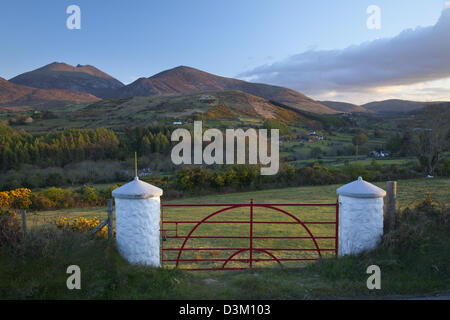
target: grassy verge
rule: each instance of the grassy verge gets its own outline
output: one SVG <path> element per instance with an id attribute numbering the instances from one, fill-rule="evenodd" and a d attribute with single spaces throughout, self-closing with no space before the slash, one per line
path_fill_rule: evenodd
<path id="1" fill-rule="evenodd" d="M 120 257 L 113 245 L 102 239 L 92 239 L 83 234 L 62 231 L 50 228 L 35 229 L 24 237 L 20 236 L 20 223 L 7 223 L 1 220 L 2 229 L 0 243 L 0 299 L 314 299 L 325 298 L 329 299 L 354 297 L 377 298 L 394 295 L 415 295 L 450 292 L 450 213 L 448 208 L 438 206 L 427 200 L 414 209 L 407 209 L 398 214 L 396 228 L 385 233 L 381 243 L 375 250 L 351 257 L 331 258 L 297 268 L 272 268 L 227 272 L 184 272 L 174 269 L 159 269 L 131 266 Z M 381 290 L 368 290 L 366 286 L 366 268 L 374 264 L 381 268 Z M 81 267 L 81 290 L 70 290 L 66 289 L 67 267 L 73 264 Z M 5 232 L 7 226 L 11 227 L 13 232 Z"/>

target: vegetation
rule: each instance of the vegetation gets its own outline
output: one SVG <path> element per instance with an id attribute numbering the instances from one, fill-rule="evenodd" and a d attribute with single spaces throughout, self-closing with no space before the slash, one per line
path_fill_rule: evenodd
<path id="1" fill-rule="evenodd" d="M 50 228 L 35 230 L 24 235 L 16 230 L 21 225 L 17 223 L 5 224 L 2 216 L 0 227 L 14 232 L 1 232 L 15 237 L 2 239 L 0 250 L 0 297 L 4 299 L 300 299 L 366 297 L 385 297 L 391 295 L 410 295 L 444 293 L 450 289 L 450 212 L 427 198 L 421 204 L 398 213 L 396 227 L 385 234 L 380 244 L 375 250 L 355 256 L 327 259 L 298 268 L 271 268 L 215 273 L 207 272 L 189 273 L 174 269 L 159 269 L 131 266 L 119 256 L 114 246 L 101 238 L 89 238 L 84 234 Z M 65 286 L 67 278 L 66 269 L 71 264 L 77 264 L 82 270 L 81 290 L 68 290 Z M 373 264 L 380 266 L 382 273 L 381 290 L 368 290 L 366 286 L 366 268 Z M 8 216 L 7 220 L 14 219 Z"/>
<path id="2" fill-rule="evenodd" d="M 358 155 L 358 148 L 366 143 L 368 138 L 367 137 L 364 133 L 360 133 L 356 135 L 355 135 L 352 140 L 353 143 L 356 147 L 356 155 Z"/>
<path id="3" fill-rule="evenodd" d="M 165 199 L 184 198 L 188 196 L 208 193 L 213 194 L 228 192 L 238 192 L 271 188 L 284 188 L 289 187 L 343 184 L 354 180 L 361 176 L 366 180 L 371 182 L 417 178 L 422 176 L 420 168 L 415 163 L 381 165 L 378 161 L 373 160 L 366 163 L 352 163 L 346 162 L 338 167 L 329 167 L 315 163 L 302 167 L 285 164 L 281 165 L 279 173 L 274 176 L 260 176 L 260 166 L 241 165 L 229 166 L 218 166 L 213 169 L 195 166 L 185 167 L 176 171 L 174 175 L 151 175 L 141 179 L 164 189 Z M 111 191 L 132 177 L 125 175 L 123 181 L 118 183 L 113 179 L 107 184 L 97 186 L 85 184 L 79 187 L 64 188 L 58 187 L 52 187 L 34 191 L 26 188 L 13 189 L 9 191 L 0 192 L 0 207 L 11 207 L 13 202 L 18 202 L 17 197 L 13 199 L 13 194 L 22 194 L 22 190 L 28 190 L 22 201 L 30 202 L 27 207 L 34 211 L 68 208 L 77 208 L 97 206 L 104 206 L 107 199 L 111 197 Z M 448 177 L 450 173 L 450 160 L 447 159 L 439 164 L 436 169 L 436 173 L 443 177 Z M 11 182 L 6 182 L 5 188 Z M 59 179 L 63 179 L 62 174 Z"/>
<path id="4" fill-rule="evenodd" d="M 201 192 L 198 196 L 185 198 L 175 198 L 175 195 L 170 196 L 164 187 L 164 192 L 163 199 L 165 203 L 185 204 L 208 203 L 248 203 L 250 199 L 254 199 L 255 203 L 265 203 L 269 201 L 280 203 L 295 203 L 300 202 L 323 203 L 332 203 L 336 201 L 336 189 L 342 185 L 308 186 L 274 189 L 270 188 L 253 191 L 244 190 L 234 193 L 228 193 L 222 192 L 217 194 L 205 195 L 205 192 Z M 424 194 L 424 190 L 429 191 L 434 200 L 446 206 L 450 206 L 448 195 L 450 188 L 450 179 L 422 179 L 398 180 L 397 207 L 401 209 L 408 207 L 413 207 L 419 203 Z M 27 214 L 27 225 L 33 227 L 47 225 L 53 225 L 59 218 L 67 217 L 69 221 L 74 219 L 83 217 L 89 219 L 96 217 L 103 221 L 107 216 L 105 205 L 98 207 L 68 208 L 54 209 L 39 211 L 29 211 Z M 210 212 L 208 208 L 200 209 L 186 209 L 188 213 L 203 216 Z M 385 189 L 387 183 L 383 182 L 376 182 L 375 185 Z M 170 215 L 172 211 L 166 211 Z M 176 210 L 172 214 L 178 214 Z M 320 213 L 318 210 L 313 213 Z"/>
<path id="5" fill-rule="evenodd" d="M 2 171 L 14 168 L 19 168 L 25 164 L 35 164 L 43 167 L 56 166 L 60 167 L 85 160 L 120 159 L 136 151 L 143 155 L 154 153 L 165 152 L 169 149 L 170 130 L 161 128 L 136 128 L 126 130 L 120 140 L 114 131 L 102 128 L 94 129 L 71 129 L 43 134 L 32 134 L 16 132 L 0 123 L 0 167 Z"/>
<path id="6" fill-rule="evenodd" d="M 94 216 L 94 217 L 87 219 L 85 217 L 75 218 L 71 220 L 67 217 L 62 217 L 57 220 L 55 224 L 58 228 L 67 231 L 74 231 L 82 233 L 88 233 L 100 225 L 101 222 L 98 217 Z M 105 226 L 97 232 L 95 236 L 100 237 L 107 238 L 108 234 L 107 233 L 107 226 Z M 114 238 L 116 232 L 114 228 L 113 233 L 112 232 Z"/>

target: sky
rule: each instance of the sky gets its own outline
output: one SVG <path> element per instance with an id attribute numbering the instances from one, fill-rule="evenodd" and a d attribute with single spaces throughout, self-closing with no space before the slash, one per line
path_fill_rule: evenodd
<path id="1" fill-rule="evenodd" d="M 127 84 L 141 77 L 148 77 L 167 69 L 182 65 L 190 66 L 218 75 L 289 87 L 318 100 L 335 100 L 360 104 L 376 100 L 395 98 L 425 101 L 450 100 L 450 8 L 445 11 L 446 1 L 440 0 L 314 0 L 226 0 L 160 0 L 109 1 L 91 0 L 43 0 L 39 1 L 1 0 L 0 5 L 0 77 L 7 79 L 56 61 L 71 64 L 92 65 Z M 68 29 L 66 23 L 70 15 L 66 11 L 71 4 L 80 7 L 80 29 Z M 380 9 L 379 29 L 368 28 L 367 20 L 373 21 L 373 12 L 367 12 L 368 7 L 375 5 Z"/>

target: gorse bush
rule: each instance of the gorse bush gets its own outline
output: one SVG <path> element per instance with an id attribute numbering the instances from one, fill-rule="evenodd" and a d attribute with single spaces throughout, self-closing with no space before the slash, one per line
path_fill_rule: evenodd
<path id="1" fill-rule="evenodd" d="M 0 209 L 7 209 L 11 208 L 16 209 L 26 209 L 32 204 L 31 199 L 31 190 L 26 188 L 20 188 L 9 191 L 0 192 Z"/>
<path id="2" fill-rule="evenodd" d="M 61 217 L 54 223 L 57 227 L 66 231 L 74 231 L 83 233 L 87 233 L 91 231 L 95 228 L 100 225 L 101 221 L 97 217 L 93 217 L 89 219 L 87 219 L 84 217 L 75 218 L 71 220 L 67 217 Z M 96 233 L 96 236 L 106 238 L 108 237 L 107 231 L 107 226 L 104 226 L 101 230 Z M 113 229 L 113 237 L 115 237 L 115 229 Z"/>
<path id="3" fill-rule="evenodd" d="M 0 209 L 25 209 L 29 208 L 36 211 L 43 210 L 76 207 L 101 206 L 106 205 L 106 199 L 111 198 L 111 192 L 119 185 L 114 185 L 103 190 L 99 190 L 93 187 L 85 186 L 75 191 L 60 188 L 52 187 L 36 193 L 32 193 L 30 189 L 25 188 L 21 188 L 9 191 L 0 192 Z"/>

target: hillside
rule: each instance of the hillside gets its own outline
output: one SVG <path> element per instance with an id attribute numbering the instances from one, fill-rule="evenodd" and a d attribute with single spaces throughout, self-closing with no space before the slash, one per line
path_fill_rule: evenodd
<path id="1" fill-rule="evenodd" d="M 424 108 L 429 105 L 437 102 L 420 102 L 404 100 L 394 99 L 390 99 L 392 100 L 388 100 L 372 102 L 362 105 L 362 107 L 379 114 L 390 114 L 407 113 L 416 110 Z"/>
<path id="2" fill-rule="evenodd" d="M 334 110 L 345 113 L 371 113 L 371 111 L 370 111 L 365 108 L 361 107 L 361 106 L 349 103 L 334 101 L 317 101 L 320 103 Z"/>
<path id="3" fill-rule="evenodd" d="M 33 124 L 27 126 L 28 132 L 43 132 L 68 128 L 97 128 L 101 127 L 119 129 L 137 126 L 155 126 L 159 125 L 172 126 L 174 121 L 181 121 L 183 126 L 195 120 L 203 120 L 207 126 L 223 129 L 230 127 L 252 127 L 262 125 L 266 119 L 278 120 L 294 126 L 311 127 L 342 127 L 348 119 L 339 116 L 329 115 L 320 115 L 299 110 L 239 91 L 234 91 L 225 91 L 176 95 L 157 95 L 144 97 L 140 96 L 125 98 L 105 99 L 83 104 L 60 107 L 51 110 L 55 118 L 36 118 Z M 13 109 L 6 115 L 8 110 L 5 109 L 5 120 L 14 115 Z M 30 111 L 22 110 L 31 116 Z"/>
<path id="4" fill-rule="evenodd" d="M 439 114 L 443 117 L 448 117 L 450 113 L 450 102 L 440 102 L 436 103 L 432 103 L 428 104 L 425 108 L 417 109 L 410 112 L 410 114 L 418 116 L 426 115 L 431 113 L 434 114 Z"/>
<path id="5" fill-rule="evenodd" d="M 40 109 L 45 109 L 53 107 L 58 107 L 75 104 L 87 103 L 91 103 L 99 100 L 99 98 L 87 93 L 74 92 L 69 90 L 51 89 L 39 89 L 12 83 L 0 77 L 0 106 L 31 106 Z"/>
<path id="6" fill-rule="evenodd" d="M 9 80 L 13 83 L 41 89 L 64 89 L 73 91 L 89 93 L 98 97 L 105 98 L 110 97 L 114 91 L 124 86 L 121 82 L 92 66 L 86 65 L 85 66 L 77 65 L 76 67 L 63 63 L 54 62 L 41 68 L 19 75 Z"/>
<path id="7" fill-rule="evenodd" d="M 261 122 L 267 119 L 274 119 L 293 124 L 314 121 L 298 112 L 281 107 L 259 97 L 235 90 L 236 91 L 225 91 L 176 95 L 158 95 L 145 97 L 139 96 L 130 98 L 108 99 L 99 101 L 91 104 L 70 114 L 79 121 L 87 121 L 94 125 L 125 126 L 142 124 L 146 125 L 151 121 L 165 122 L 170 123 L 174 120 L 184 120 L 195 118 L 207 120 L 225 120 L 243 122 Z"/>
<path id="8" fill-rule="evenodd" d="M 141 78 L 130 84 L 117 90 L 116 97 L 146 96 L 176 94 L 187 94 L 203 92 L 211 92 L 237 90 L 266 99 L 279 102 L 300 110 L 323 114 L 334 114 L 338 112 L 313 100 L 298 92 L 293 90 L 281 87 L 247 82 L 240 80 L 218 76 L 189 67 L 181 66 L 176 68 L 164 71 L 148 78 Z"/>

